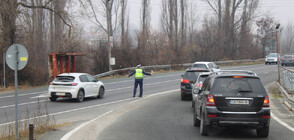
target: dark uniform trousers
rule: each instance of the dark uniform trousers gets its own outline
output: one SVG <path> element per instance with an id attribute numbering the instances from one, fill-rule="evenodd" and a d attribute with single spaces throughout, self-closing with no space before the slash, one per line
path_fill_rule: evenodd
<path id="1" fill-rule="evenodd" d="M 142 96 L 143 92 L 143 79 L 135 79 L 134 88 L 134 92 L 133 93 L 135 97 L 136 95 L 136 93 L 138 85 L 140 86 L 140 95 L 138 96 Z"/>

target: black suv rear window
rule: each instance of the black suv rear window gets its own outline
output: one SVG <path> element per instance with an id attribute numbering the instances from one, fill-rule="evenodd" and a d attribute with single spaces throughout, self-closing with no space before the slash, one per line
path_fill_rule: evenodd
<path id="1" fill-rule="evenodd" d="M 57 76 L 54 80 L 54 82 L 73 82 L 75 78 L 76 77 L 70 76 Z"/>
<path id="2" fill-rule="evenodd" d="M 261 80 L 257 78 L 251 78 L 247 77 L 243 78 L 224 77 L 220 77 L 215 79 L 214 84 L 211 90 L 212 92 L 223 93 L 231 93 L 242 92 L 246 92 L 265 93 L 266 92 L 262 83 L 261 84 Z"/>
<path id="3" fill-rule="evenodd" d="M 183 78 L 188 80 L 191 81 L 195 81 L 200 73 L 202 72 L 200 71 L 186 71 L 184 75 L 183 74 Z"/>

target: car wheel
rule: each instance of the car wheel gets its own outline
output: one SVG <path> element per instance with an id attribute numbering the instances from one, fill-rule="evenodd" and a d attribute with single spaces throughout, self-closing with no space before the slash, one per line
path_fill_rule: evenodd
<path id="1" fill-rule="evenodd" d="M 267 65 L 266 61 L 265 64 L 266 65 Z"/>
<path id="2" fill-rule="evenodd" d="M 265 126 L 265 127 L 260 128 L 256 130 L 257 132 L 258 137 L 268 137 L 269 131 L 269 126 Z"/>
<path id="3" fill-rule="evenodd" d="M 185 95 L 183 94 L 181 94 L 181 99 L 182 101 L 186 99 Z"/>
<path id="4" fill-rule="evenodd" d="M 104 87 L 100 87 L 99 92 L 97 98 L 103 98 L 104 97 L 104 93 L 105 93 Z"/>
<path id="5" fill-rule="evenodd" d="M 79 102 L 83 102 L 84 98 L 84 91 L 83 90 L 79 90 L 77 97 L 77 101 Z"/>
<path id="6" fill-rule="evenodd" d="M 196 126 L 200 126 L 200 121 L 201 120 L 197 119 L 197 114 L 195 113 L 197 113 L 193 108 L 193 124 L 196 128 Z"/>
<path id="7" fill-rule="evenodd" d="M 55 102 L 57 99 L 57 97 L 49 97 L 49 98 L 51 102 Z"/>
<path id="8" fill-rule="evenodd" d="M 207 136 L 208 134 L 208 125 L 205 125 L 204 115 L 202 112 L 201 116 L 200 125 L 200 134 L 203 136 Z"/>
<path id="9" fill-rule="evenodd" d="M 194 102 L 192 98 L 192 106 L 194 112 Z"/>

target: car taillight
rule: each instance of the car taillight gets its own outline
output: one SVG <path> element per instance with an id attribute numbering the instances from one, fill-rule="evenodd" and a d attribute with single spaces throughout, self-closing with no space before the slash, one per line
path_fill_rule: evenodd
<path id="1" fill-rule="evenodd" d="M 282 61 L 285 59 L 281 58 Z"/>
<path id="2" fill-rule="evenodd" d="M 197 83 L 197 87 L 200 87 L 201 88 L 203 84 L 199 83 Z"/>
<path id="3" fill-rule="evenodd" d="M 52 83 L 51 81 L 50 85 L 54 85 L 53 81 Z"/>
<path id="4" fill-rule="evenodd" d="M 185 79 L 181 79 L 181 82 L 184 83 L 189 83 L 189 80 Z"/>
<path id="5" fill-rule="evenodd" d="M 77 83 L 73 83 L 70 85 L 74 86 L 79 85 Z"/>
<path id="6" fill-rule="evenodd" d="M 263 107 L 269 107 L 270 105 L 269 101 L 269 97 L 267 96 L 264 98 Z"/>
<path id="7" fill-rule="evenodd" d="M 210 94 L 207 98 L 206 105 L 209 106 L 215 106 L 215 101 L 213 95 Z"/>

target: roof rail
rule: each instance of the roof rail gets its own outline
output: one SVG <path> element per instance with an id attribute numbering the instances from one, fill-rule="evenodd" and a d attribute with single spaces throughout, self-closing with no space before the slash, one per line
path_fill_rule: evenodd
<path id="1" fill-rule="evenodd" d="M 217 72 L 213 72 L 217 75 L 219 75 L 223 73 L 244 73 L 250 75 L 257 76 L 257 74 L 251 71 L 243 70 L 221 70 Z"/>

